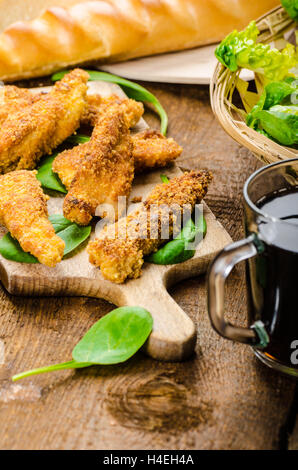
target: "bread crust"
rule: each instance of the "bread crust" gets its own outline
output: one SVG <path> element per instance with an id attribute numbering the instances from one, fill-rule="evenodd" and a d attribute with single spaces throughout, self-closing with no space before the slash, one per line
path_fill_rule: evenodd
<path id="1" fill-rule="evenodd" d="M 70 7 L 54 6 L 47 9 L 37 18 L 30 21 L 18 21 L 7 28 L 0 36 L 0 79 L 7 81 L 46 75 L 65 67 L 97 61 L 120 61 L 137 57 L 190 48 L 219 41 L 234 28 L 241 29 L 252 19 L 257 17 L 279 4 L 278 0 L 220 0 L 100 0 L 78 3 Z M 60 0 L 59 5 L 64 4 Z"/>

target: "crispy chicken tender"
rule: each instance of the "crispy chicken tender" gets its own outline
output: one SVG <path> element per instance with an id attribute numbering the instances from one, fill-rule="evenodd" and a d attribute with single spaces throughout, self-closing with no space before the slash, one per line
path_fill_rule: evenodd
<path id="1" fill-rule="evenodd" d="M 181 155 L 182 149 L 172 138 L 167 138 L 159 132 L 152 129 L 149 129 L 142 132 L 132 135 L 133 147 L 133 152 L 135 163 L 135 172 L 141 172 L 152 168 L 163 167 L 172 162 Z M 116 95 L 112 95 L 107 98 L 96 94 L 87 96 L 87 107 L 81 121 L 82 124 L 94 126 L 98 117 L 106 106 L 113 103 L 118 103 L 122 108 L 129 127 L 134 127 L 137 123 L 143 114 L 144 110 L 143 104 L 131 99 L 124 99 L 120 98 Z M 76 164 L 76 158 L 73 163 Z"/>
<path id="2" fill-rule="evenodd" d="M 182 148 L 176 143 L 174 139 L 165 137 L 157 131 L 153 130 L 148 130 L 135 134 L 131 136 L 132 144 L 132 152 L 135 168 L 135 173 L 139 173 L 151 169 L 159 167 L 163 167 L 174 161 L 182 153 Z M 80 167 L 85 156 L 84 148 L 89 147 L 85 144 L 81 144 L 70 150 L 67 150 L 57 155 L 52 166 L 53 171 L 56 172 L 68 191 L 76 173 Z"/>
<path id="3" fill-rule="evenodd" d="M 15 86 L 11 85 L 7 85 L 0 88 L 0 124 L 2 124 L 9 115 L 31 104 L 36 101 L 36 97 L 26 88 L 19 88 Z"/>
<path id="4" fill-rule="evenodd" d="M 48 197 L 44 195 L 40 183 L 36 178 L 36 171 L 19 170 L 0 176 L 0 223 L 7 227 L 13 238 L 16 238 L 25 252 L 29 252 L 37 258 L 41 263 L 53 268 L 62 259 L 65 245 L 64 241 L 56 235 L 53 227 L 48 218 L 47 205 L 47 201 Z"/>
<path id="5" fill-rule="evenodd" d="M 174 139 L 164 137 L 160 132 L 150 129 L 131 136 L 132 146 L 132 152 L 135 169 L 135 173 L 143 172 L 149 169 L 160 167 L 164 167 L 175 160 L 182 153 L 182 148 L 176 143 Z M 52 170 L 55 171 L 68 191 L 71 184 L 86 155 L 86 150 L 89 146 L 85 143 L 77 146 L 71 149 L 58 154 L 53 163 Z"/>
<path id="6" fill-rule="evenodd" d="M 106 111 L 100 115 L 89 142 L 80 145 L 58 156 L 54 161 L 53 170 L 59 173 L 69 190 L 65 199 L 63 208 L 65 217 L 81 225 L 87 225 L 95 214 L 96 208 L 101 204 L 112 204 L 117 218 L 118 196 L 129 196 L 134 175 L 134 164 L 132 154 L 132 144 L 127 122 L 122 111 L 117 103 L 106 106 Z M 80 162 L 73 177 L 67 179 L 67 171 L 64 178 L 58 167 L 60 161 L 66 157 L 66 161 L 72 161 L 74 153 Z"/>
<path id="7" fill-rule="evenodd" d="M 180 156 L 182 149 L 173 138 L 167 138 L 159 132 L 155 130 L 149 129 L 134 135 L 132 139 L 133 141 L 133 154 L 135 165 L 135 172 L 138 173 L 152 168 L 163 167 L 174 161 L 174 160 Z"/>
<path id="8" fill-rule="evenodd" d="M 83 115 L 81 119 L 81 124 L 90 126 L 94 127 L 100 114 L 108 108 L 106 107 L 116 104 L 118 104 L 121 110 L 124 114 L 125 119 L 127 120 L 127 124 L 129 128 L 134 127 L 142 116 L 144 112 L 144 108 L 143 104 L 132 99 L 126 98 L 121 98 L 114 94 L 108 97 L 104 97 L 98 94 L 92 94 L 87 96 L 87 106 Z"/>
<path id="9" fill-rule="evenodd" d="M 18 109 L 8 115 L 0 129 L 0 171 L 5 172 L 15 169 L 31 169 L 35 167 L 40 157 L 44 154 L 49 153 L 76 130 L 79 126 L 81 117 L 85 109 L 86 103 L 85 99 L 87 88 L 86 84 L 89 76 L 84 70 L 76 69 L 65 75 L 61 81 L 57 82 L 51 91 L 47 94 L 40 94 L 36 100 L 22 109 Z"/>
<path id="10" fill-rule="evenodd" d="M 102 275 L 107 279 L 116 283 L 122 283 L 128 278 L 138 278 L 141 274 L 141 268 L 144 262 L 144 257 L 155 251 L 166 241 L 162 236 L 164 225 L 168 226 L 170 239 L 176 232 L 175 223 L 182 218 L 186 205 L 192 208 L 203 199 L 207 192 L 208 186 L 212 179 L 211 173 L 207 171 L 191 171 L 173 179 L 168 183 L 161 184 L 155 187 L 140 208 L 125 218 L 120 219 L 117 223 L 106 226 L 94 241 L 89 242 L 87 249 L 90 262 L 101 269 Z"/>

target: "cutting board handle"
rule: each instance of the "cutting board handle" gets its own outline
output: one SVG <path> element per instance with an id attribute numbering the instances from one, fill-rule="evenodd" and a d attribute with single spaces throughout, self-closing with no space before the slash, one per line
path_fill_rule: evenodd
<path id="1" fill-rule="evenodd" d="M 181 361 L 193 354 L 196 342 L 196 329 L 193 322 L 168 293 L 164 284 L 158 275 L 153 277 L 151 272 L 151 276 L 147 278 L 147 285 L 143 276 L 138 287 L 138 281 L 133 282 L 133 287 L 128 284 L 125 293 L 125 305 L 130 306 L 141 306 L 150 312 L 153 318 L 154 323 L 152 332 L 144 347 L 147 354 L 156 359 L 166 361 Z"/>

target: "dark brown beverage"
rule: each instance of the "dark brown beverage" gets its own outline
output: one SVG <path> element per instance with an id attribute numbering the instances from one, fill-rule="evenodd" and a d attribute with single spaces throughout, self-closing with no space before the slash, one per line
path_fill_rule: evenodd
<path id="1" fill-rule="evenodd" d="M 298 368 L 298 229 L 298 187 L 279 190 L 266 196 L 255 203 L 262 213 L 269 216 L 258 224 L 258 237 L 262 247 L 258 255 L 248 261 L 247 275 L 248 280 L 249 306 L 251 321 L 261 320 L 264 324 L 270 339 L 269 345 L 262 351 L 269 359 L 277 361 L 288 367 Z"/>
<path id="2" fill-rule="evenodd" d="M 250 345 L 253 349 L 254 353 L 262 362 L 276 370 L 298 378 L 298 158 L 281 160 L 261 168 L 251 175 L 245 183 L 243 191 L 244 209 L 244 225 L 246 238 L 232 243 L 219 252 L 210 265 L 208 275 L 208 313 L 213 328 L 224 338 Z M 247 272 L 249 308 L 250 320 L 247 327 L 239 326 L 225 317 L 225 282 L 235 265 L 243 260 L 247 260 Z"/>

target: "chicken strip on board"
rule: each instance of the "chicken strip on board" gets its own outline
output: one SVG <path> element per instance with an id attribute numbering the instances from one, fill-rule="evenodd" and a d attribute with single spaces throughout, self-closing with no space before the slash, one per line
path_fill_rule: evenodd
<path id="1" fill-rule="evenodd" d="M 4 122 L 8 116 L 25 107 L 37 100 L 37 98 L 31 93 L 29 89 L 24 88 L 20 88 L 12 85 L 7 85 L 0 88 L 0 125 Z"/>
<path id="2" fill-rule="evenodd" d="M 53 267 L 60 262 L 63 256 L 65 244 L 63 240 L 56 235 L 53 227 L 48 218 L 47 205 L 47 201 L 48 197 L 44 195 L 40 183 L 36 177 L 36 171 L 18 170 L 0 176 L 0 223 L 8 229 L 12 237 L 16 238 L 25 252 L 29 252 L 33 255 L 43 264 Z"/>
<path id="3" fill-rule="evenodd" d="M 0 171 L 5 172 L 15 169 L 31 169 L 35 167 L 40 157 L 44 154 L 48 154 L 79 127 L 81 117 L 85 109 L 88 74 L 84 70 L 76 69 L 64 76 L 62 80 L 56 83 L 51 91 L 47 94 L 39 95 L 38 99 L 31 104 L 10 114 L 3 123 L 0 129 Z"/>
<path id="4" fill-rule="evenodd" d="M 131 136 L 133 146 L 132 150 L 136 173 L 158 167 L 163 167 L 172 162 L 181 154 L 182 148 L 171 138 L 164 137 L 160 132 L 153 130 L 146 130 Z M 114 95 L 108 98 L 101 98 L 100 95 L 92 95 L 86 99 L 88 103 L 93 102 L 94 110 L 90 113 L 93 117 L 84 118 L 86 123 L 93 123 L 96 129 L 97 125 L 96 122 L 110 106 L 114 107 L 118 105 L 118 113 L 123 111 L 128 127 L 132 127 L 138 121 L 141 116 L 141 109 L 136 101 L 129 99 L 124 100 L 120 99 Z M 89 146 L 86 144 L 82 144 L 58 154 L 53 163 L 52 171 L 56 172 L 68 191 L 76 173 L 80 167 L 85 156 L 85 150 Z M 91 109 L 88 106 L 85 117 Z M 91 102 L 89 98 L 92 98 Z"/>
<path id="5" fill-rule="evenodd" d="M 128 125 L 123 113 L 118 104 L 115 103 L 106 107 L 106 111 L 100 115 L 89 142 L 77 146 L 75 152 L 80 162 L 75 173 L 69 180 L 62 178 L 69 190 L 64 202 L 63 211 L 66 218 L 81 225 L 87 225 L 95 214 L 96 208 L 101 204 L 110 204 L 114 209 L 116 219 L 118 215 L 118 198 L 122 196 L 129 197 L 134 174 L 134 164 L 132 154 L 132 145 Z M 53 165 L 53 170 L 57 172 L 59 160 L 57 156 Z"/>
<path id="6" fill-rule="evenodd" d="M 182 147 L 172 138 L 167 138 L 157 131 L 152 129 L 149 129 L 142 132 L 140 132 L 132 136 L 133 148 L 133 155 L 135 166 L 135 172 L 138 173 L 151 169 L 164 167 L 173 162 L 177 158 L 179 157 L 182 152 Z"/>
<path id="7" fill-rule="evenodd" d="M 94 127 L 90 142 L 78 145 L 57 155 L 53 163 L 52 170 L 55 171 L 68 191 L 77 172 L 80 168 L 83 160 L 89 153 L 91 146 L 95 149 L 93 145 L 102 132 L 106 132 L 105 127 L 102 127 L 102 119 L 110 108 L 116 114 L 121 114 L 124 120 L 127 128 L 133 127 L 140 119 L 144 111 L 143 104 L 130 99 L 126 99 L 120 98 L 116 95 L 112 95 L 108 97 L 103 97 L 97 94 L 87 96 L 87 107 L 81 119 L 81 124 L 90 125 Z"/>
<path id="8" fill-rule="evenodd" d="M 118 104 L 121 110 L 124 114 L 125 119 L 127 120 L 127 124 L 129 128 L 134 127 L 138 122 L 142 116 L 144 112 L 144 108 L 143 104 L 132 99 L 126 98 L 122 98 L 114 94 L 108 97 L 104 97 L 98 94 L 87 95 L 87 105 L 84 113 L 81 119 L 81 124 L 94 127 L 99 116 L 102 112 L 106 110 L 108 105 Z"/>
<path id="9" fill-rule="evenodd" d="M 149 129 L 132 135 L 134 162 L 135 160 L 135 172 L 141 172 L 151 168 L 163 167 L 172 162 L 181 155 L 182 149 L 173 138 L 167 138 L 159 132 L 152 129 Z M 108 105 L 114 103 L 118 103 L 123 110 L 125 117 L 128 121 L 128 125 L 130 128 L 135 126 L 143 114 L 144 110 L 142 103 L 136 101 L 132 99 L 125 99 L 119 98 L 116 94 L 109 97 L 102 97 L 97 94 L 87 96 L 87 107 L 81 121 L 83 125 L 95 126 L 97 118 Z M 74 155 L 74 166 L 76 163 L 76 159 Z"/>
<path id="10" fill-rule="evenodd" d="M 132 152 L 135 168 L 135 173 L 140 173 L 151 169 L 164 167 L 178 158 L 183 149 L 176 143 L 174 139 L 165 137 L 159 132 L 155 130 L 146 130 L 131 136 L 132 144 Z M 57 174 L 67 190 L 69 189 L 74 177 L 80 166 L 85 155 L 86 144 L 80 144 L 71 149 L 64 151 L 57 155 L 53 163 L 52 169 Z"/>
<path id="11" fill-rule="evenodd" d="M 183 212 L 186 205 L 193 207 L 203 199 L 207 192 L 208 186 L 212 179 L 211 173 L 207 171 L 192 171 L 172 179 L 167 183 L 157 185 L 147 198 L 140 208 L 125 218 L 120 219 L 117 223 L 106 226 L 95 240 L 90 242 L 87 247 L 90 262 L 101 269 L 102 275 L 107 279 L 116 283 L 122 283 L 128 278 L 138 278 L 141 274 L 141 268 L 144 262 L 144 257 L 157 250 L 159 246 L 166 242 L 161 236 L 164 225 L 169 225 L 169 238 L 176 234 L 175 225 L 178 219 L 182 220 Z M 175 206 L 172 212 L 167 209 Z"/>

